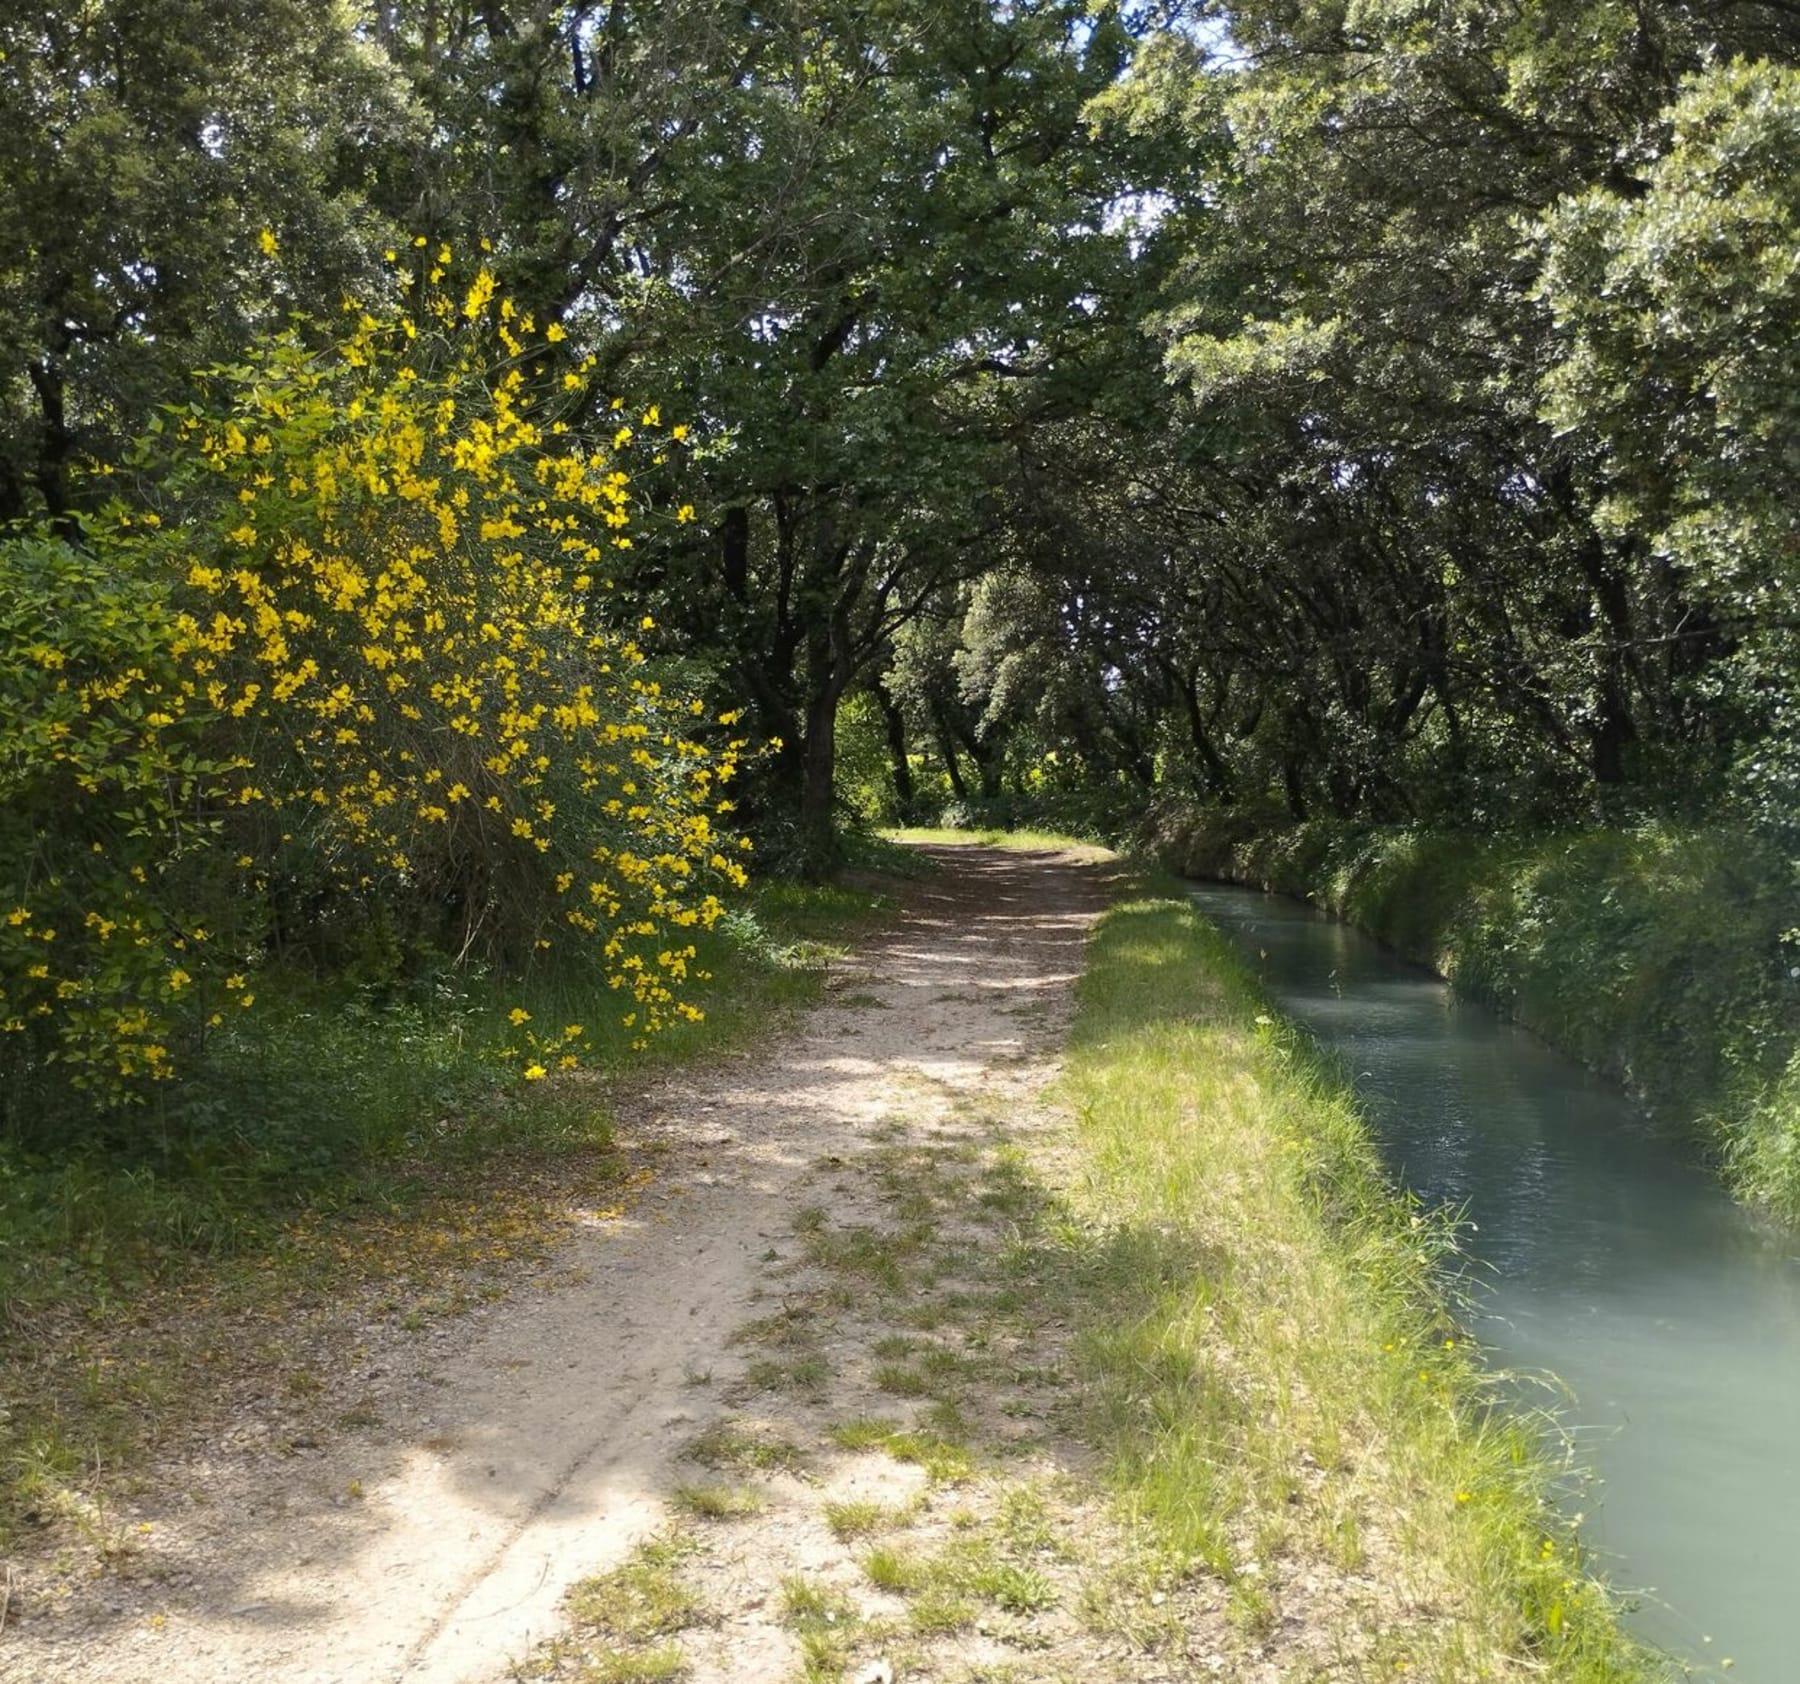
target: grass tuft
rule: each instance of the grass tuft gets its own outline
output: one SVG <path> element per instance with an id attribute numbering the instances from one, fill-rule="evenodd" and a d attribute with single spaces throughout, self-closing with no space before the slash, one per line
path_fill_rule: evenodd
<path id="1" fill-rule="evenodd" d="M 672 1637 L 708 1621 L 707 1610 L 681 1580 L 676 1568 L 693 1549 L 692 1541 L 677 1533 L 652 1539 L 639 1546 L 625 1563 L 610 1572 L 580 1581 L 567 1593 L 566 1604 L 571 1621 L 583 1635 L 629 1645 Z"/>
<path id="2" fill-rule="evenodd" d="M 932 1575 L 928 1564 L 914 1552 L 889 1546 L 878 1546 L 865 1553 L 861 1562 L 864 1573 L 874 1587 L 890 1594 L 911 1595 L 925 1588 L 931 1581 Z"/>
<path id="3" fill-rule="evenodd" d="M 690 1675 L 690 1668 L 680 1647 L 674 1644 L 662 1644 L 651 1648 L 605 1652 L 587 1657 L 574 1675 L 577 1684 L 674 1684 Z"/>
<path id="4" fill-rule="evenodd" d="M 723 1485 L 684 1485 L 674 1488 L 671 1500 L 677 1510 L 694 1519 L 717 1521 L 727 1521 L 745 1519 L 760 1513 L 765 1504 L 759 1493 L 746 1487 Z"/>
<path id="5" fill-rule="evenodd" d="M 713 1469 L 762 1472 L 781 1471 L 796 1473 L 804 1471 L 807 1459 L 804 1451 L 789 1440 L 749 1429 L 737 1422 L 723 1422 L 710 1427 L 688 1445 L 683 1452 L 686 1458 Z"/>
<path id="6" fill-rule="evenodd" d="M 911 1524 L 911 1509 L 899 1508 L 871 1500 L 826 1501 L 822 1509 L 822 1515 L 833 1536 L 841 1542 L 848 1542 L 867 1537 L 881 1531 Z"/>

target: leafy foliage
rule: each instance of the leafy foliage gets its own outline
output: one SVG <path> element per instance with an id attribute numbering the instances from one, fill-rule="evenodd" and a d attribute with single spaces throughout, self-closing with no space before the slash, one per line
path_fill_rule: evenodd
<path id="1" fill-rule="evenodd" d="M 1764 822 L 1789 831 L 1800 793 L 1800 719 L 1794 712 L 1800 657 L 1792 616 L 1798 529 L 1792 494 L 1795 437 L 1799 436 L 1800 222 L 1800 72 L 1790 66 L 1737 63 L 1710 68 L 1688 80 L 1670 113 L 1671 143 L 1630 198 L 1600 187 L 1561 205 L 1551 221 L 1544 292 L 1568 341 L 1547 382 L 1548 412 L 1561 430 L 1586 448 L 1600 496 L 1596 516 L 1605 530 L 1639 543 L 1694 590 L 1726 654 L 1706 692 L 1729 715 L 1746 783 Z"/>
<path id="2" fill-rule="evenodd" d="M 213 377 L 209 398 L 181 410 L 139 463 L 162 510 L 119 497 L 89 522 L 87 554 L 44 536 L 8 546 L 4 590 L 9 720 L 3 1005 L 13 1071 L 54 1065 L 104 1098 L 128 1098 L 256 1001 L 255 971 L 275 957 L 342 964 L 357 952 L 392 971 L 422 947 L 522 970 L 559 941 L 590 945 L 639 1040 L 700 1010 L 688 998 L 693 932 L 714 925 L 745 873 L 725 824 L 741 741 L 708 746 L 704 703 L 666 694 L 636 639 L 607 630 L 597 609 L 633 515 L 624 453 L 659 421 L 655 408 L 618 425 L 610 446 L 576 446 L 548 407 L 587 378 L 579 364 L 545 384 L 561 333 L 518 313 L 481 268 L 459 297 L 446 290 L 447 248 L 424 283 L 421 312 L 356 310 L 334 350 L 315 356 L 293 332 Z M 527 1077 L 578 1061 L 585 1025 L 539 1029 L 519 1007 L 514 1051 Z M 397 949 L 385 962 L 366 952 L 371 938 Z"/>

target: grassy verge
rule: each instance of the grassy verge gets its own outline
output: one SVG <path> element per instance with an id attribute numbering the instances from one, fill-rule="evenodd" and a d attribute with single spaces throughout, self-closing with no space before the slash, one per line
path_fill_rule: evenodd
<path id="1" fill-rule="evenodd" d="M 1162 861 L 1181 872 L 1254 883 L 1313 900 L 1505 1011 L 1588 1065 L 1625 1081 L 1652 1109 L 1703 1140 L 1739 1197 L 1800 1223 L 1800 915 L 1790 864 L 1745 835 L 1656 826 L 1547 836 L 1499 837 L 1352 826 L 1326 821 L 1277 828 L 1192 813 L 1164 819 L 1156 840 Z"/>
<path id="2" fill-rule="evenodd" d="M 1029 829 L 963 829 L 943 827 L 901 827 L 884 830 L 879 834 L 895 843 L 933 845 L 976 845 L 1024 851 L 1043 849 L 1067 850 L 1099 846 L 1064 833 Z"/>
<path id="3" fill-rule="evenodd" d="M 205 1075 L 124 1133 L 74 1154 L 0 1147 L 0 1548 L 36 1527 L 71 1521 L 93 1543 L 108 1545 L 105 1505 L 158 1434 L 248 1365 L 268 1368 L 275 1388 L 299 1405 L 322 1388 L 317 1356 L 280 1332 L 353 1289 L 384 1285 L 383 1311 L 404 1327 L 501 1293 L 507 1267 L 555 1249 L 573 1190 L 600 1207 L 624 1197 L 640 1171 L 612 1151 L 607 1095 L 616 1079 L 652 1066 L 715 1056 L 767 1032 L 772 1019 L 818 996 L 827 964 L 889 912 L 880 889 L 769 884 L 707 939 L 700 963 L 717 973 L 702 1022 L 670 1032 L 634 1056 L 611 999 L 566 974 L 388 1002 L 342 991 L 281 999 L 259 1014 L 256 1036 L 218 1050 Z M 589 1025 L 587 1065 L 565 1078 L 522 1084 L 498 1056 L 516 1007 L 540 1023 Z"/>
<path id="4" fill-rule="evenodd" d="M 1436 1265 L 1449 1238 L 1391 1192 L 1350 1095 L 1262 1004 L 1251 976 L 1187 903 L 1174 894 L 1120 904 L 1102 922 L 1083 981 L 1066 1088 L 1080 1115 L 1083 1183 L 1075 1210 L 1105 1241 L 1088 1247 L 1080 1360 L 1094 1403 L 1088 1430 L 1107 1453 L 1120 1496 L 1173 1550 L 1224 1576 L 1249 1604 L 1263 1594 L 1257 1566 L 1298 1553 L 1386 1584 L 1392 1601 L 1356 1672 L 1467 1682 L 1538 1675 L 1580 1684 L 1656 1677 L 1652 1664 L 1621 1636 L 1609 1594 L 1587 1572 L 1579 1545 L 1549 1501 L 1560 1471 L 1535 1427 L 1494 1406 L 1493 1380 L 1443 1309 Z"/>

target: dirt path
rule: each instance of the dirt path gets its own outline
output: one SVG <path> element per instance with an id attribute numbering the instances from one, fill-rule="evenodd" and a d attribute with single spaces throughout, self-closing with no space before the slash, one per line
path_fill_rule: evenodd
<path id="1" fill-rule="evenodd" d="M 357 1379 L 380 1406 L 280 1455 L 225 1439 L 214 1453 L 163 1470 L 142 1509 L 130 1571 L 0 1635 L 0 1679 L 178 1684 L 475 1684 L 507 1673 L 649 1679 L 681 1643 L 695 1678 L 832 1677 L 873 1649 L 897 1652 L 900 1609 L 938 1608 L 942 1616 L 904 1622 L 914 1660 L 941 1639 L 966 1662 L 1053 1647 L 1086 1674 L 1106 1652 L 1105 1621 L 1074 1619 L 1076 1558 L 1055 1541 L 1050 1509 L 1078 1501 L 1057 1485 L 1080 1459 L 1052 1430 L 1058 1329 L 993 1296 L 1018 1191 L 1006 1156 L 1052 1071 L 1087 928 L 1104 901 L 1104 870 L 1069 856 L 946 850 L 944 873 L 911 890 L 905 918 L 834 978 L 827 1003 L 766 1056 L 673 1076 L 623 1131 L 628 1148 L 660 1152 L 658 1180 L 626 1217 L 594 1221 L 574 1244 L 560 1283 L 435 1330 L 412 1358 L 372 1348 Z M 907 1532 L 885 1575 L 857 1561 L 893 1528 Z M 572 1584 L 611 1571 L 596 1593 L 562 1608 Z M 1012 1463 L 1002 1485 L 981 1474 L 996 1454 Z"/>

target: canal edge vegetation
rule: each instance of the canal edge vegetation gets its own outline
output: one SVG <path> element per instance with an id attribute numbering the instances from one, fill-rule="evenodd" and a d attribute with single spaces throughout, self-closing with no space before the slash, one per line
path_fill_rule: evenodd
<path id="1" fill-rule="evenodd" d="M 1699 1141 L 1737 1197 L 1790 1224 L 1800 1222 L 1800 937 L 1791 868 L 1779 850 L 1743 831 L 1656 824 L 1550 833 L 1482 834 L 1447 828 L 1379 826 L 1326 819 L 1286 824 L 1246 815 L 1170 806 L 1148 823 L 1149 847 L 1165 865 L 1181 874 L 1243 883 L 1303 898 L 1349 921 L 1410 960 L 1429 966 L 1470 996 L 1503 1012 L 1589 1067 L 1622 1082 L 1655 1115 Z"/>
<path id="2" fill-rule="evenodd" d="M 1405 1201 L 1387 1180 L 1349 1087 L 1302 1035 L 1278 1019 L 1231 948 L 1166 878 L 1141 877 L 1100 921 L 1081 983 L 1063 1091 L 1078 1115 L 1083 1168 L 1077 1208 L 1115 1234 L 1111 1288 L 1087 1299 L 1081 1365 L 1121 1502 L 1176 1550 L 1225 1574 L 1246 1599 L 1259 1597 L 1259 1560 L 1298 1542 L 1337 1568 L 1405 1584 L 1401 1605 L 1383 1610 L 1363 1668 L 1452 1684 L 1529 1675 L 1587 1684 L 1666 1679 L 1672 1669 L 1621 1632 L 1616 1595 L 1602 1582 L 1553 1498 L 1574 1474 L 1550 1421 L 1518 1414 L 1446 1303 L 1443 1264 L 1455 1245 L 1452 1224 Z"/>

